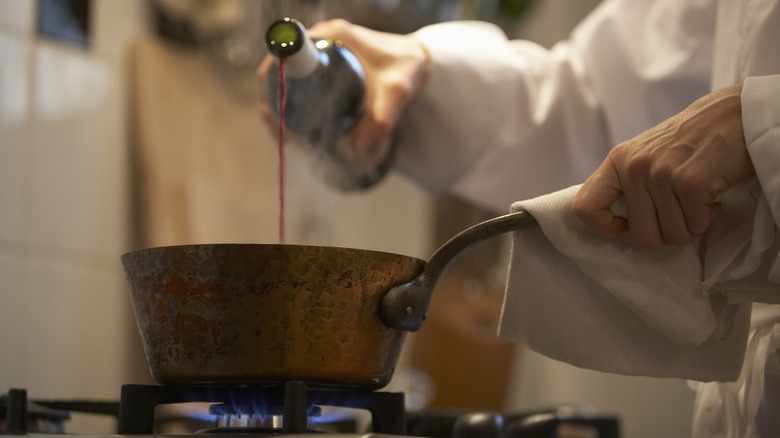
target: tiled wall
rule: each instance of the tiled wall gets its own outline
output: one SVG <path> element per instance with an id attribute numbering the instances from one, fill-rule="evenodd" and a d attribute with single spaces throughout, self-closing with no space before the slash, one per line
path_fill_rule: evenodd
<path id="1" fill-rule="evenodd" d="M 71 397 L 115 399 L 134 361 L 127 346 L 132 322 L 119 256 L 129 245 L 126 98 L 126 49 L 133 38 L 145 28 L 145 1 L 92 1 L 92 44 L 86 49 L 40 37 L 36 31 L 37 2 L 32 0 L 0 0 L 0 394 L 11 388 L 27 388 L 30 398 Z M 110 432 L 110 422 L 76 417 L 72 425 L 84 432 Z"/>

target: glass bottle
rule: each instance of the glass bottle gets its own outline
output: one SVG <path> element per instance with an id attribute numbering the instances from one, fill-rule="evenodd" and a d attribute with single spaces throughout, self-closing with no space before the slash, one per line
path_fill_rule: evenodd
<path id="1" fill-rule="evenodd" d="M 327 180 L 342 189 L 361 189 L 372 185 L 381 178 L 389 166 L 389 154 L 376 163 L 358 156 L 349 143 L 349 134 L 360 121 L 365 98 L 364 71 L 357 57 L 339 42 L 328 39 L 312 40 L 301 22 L 291 18 L 285 18 L 270 25 L 266 34 L 266 46 L 277 61 L 267 74 L 267 90 L 268 102 L 274 114 L 278 118 L 277 90 L 279 83 L 279 64 L 283 61 L 286 84 L 285 129 L 310 146 L 320 160 L 329 165 L 326 174 Z"/>

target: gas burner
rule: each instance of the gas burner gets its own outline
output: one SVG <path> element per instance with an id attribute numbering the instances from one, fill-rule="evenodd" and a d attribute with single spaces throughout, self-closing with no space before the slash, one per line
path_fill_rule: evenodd
<path id="1" fill-rule="evenodd" d="M 201 402 L 212 403 L 209 408 L 215 428 L 200 432 L 210 434 L 218 432 L 236 432 L 245 433 L 268 429 L 276 433 L 298 434 L 313 431 L 313 421 L 321 412 L 320 406 L 328 406 L 369 410 L 371 414 L 373 431 L 377 433 L 404 435 L 406 431 L 406 417 L 403 393 L 310 389 L 301 381 L 290 381 L 283 385 L 259 387 L 241 386 L 189 386 L 123 385 L 119 410 L 118 433 L 125 435 L 154 434 L 154 408 L 162 404 Z"/>
<path id="2" fill-rule="evenodd" d="M 275 405 L 264 406 L 250 405 L 241 405 L 220 403 L 209 406 L 209 413 L 214 419 L 212 428 L 204 431 L 204 433 L 248 433 L 247 431 L 257 434 L 262 431 L 277 431 L 282 430 L 284 422 L 283 406 Z M 321 416 L 322 410 L 319 406 L 306 406 L 307 430 L 314 430 L 314 419 Z"/>

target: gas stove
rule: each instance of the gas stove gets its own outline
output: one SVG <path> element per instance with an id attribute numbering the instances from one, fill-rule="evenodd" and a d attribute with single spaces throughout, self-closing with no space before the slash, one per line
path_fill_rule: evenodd
<path id="1" fill-rule="evenodd" d="M 123 385 L 119 401 L 63 400 L 28 400 L 26 390 L 12 389 L 0 398 L 0 434 L 34 436 L 38 438 L 61 438 L 65 432 L 63 424 L 73 412 L 111 415 L 117 418 L 117 434 L 102 437 L 150 438 L 182 438 L 186 435 L 198 435 L 192 438 L 223 438 L 227 435 L 239 435 L 243 438 L 276 437 L 303 437 L 313 433 L 323 437 L 382 438 L 397 438 L 403 436 L 438 438 L 460 437 L 501 438 L 565 438 L 569 437 L 606 438 L 619 438 L 619 420 L 615 416 L 587 415 L 558 408 L 518 413 L 476 412 L 458 410 L 406 412 L 403 393 L 309 387 L 301 381 L 291 381 L 281 385 L 259 386 L 243 385 L 217 386 Z M 203 407 L 193 422 L 195 428 L 184 433 L 167 433 L 158 431 L 160 418 L 156 418 L 157 406 L 182 404 Z M 350 421 L 334 421 L 322 412 L 334 409 L 355 409 L 370 412 L 370 424 L 367 431 Z"/>

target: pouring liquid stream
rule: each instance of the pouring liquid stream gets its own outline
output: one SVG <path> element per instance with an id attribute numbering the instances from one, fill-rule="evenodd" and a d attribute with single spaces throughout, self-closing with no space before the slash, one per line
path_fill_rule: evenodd
<path id="1" fill-rule="evenodd" d="M 278 141 L 278 167 L 279 189 L 279 243 L 282 244 L 286 243 L 285 230 L 285 156 L 284 152 L 285 134 L 285 110 L 287 97 L 285 67 L 285 57 L 280 57 L 278 71 L 278 85 L 276 98 L 279 116 Z"/>

